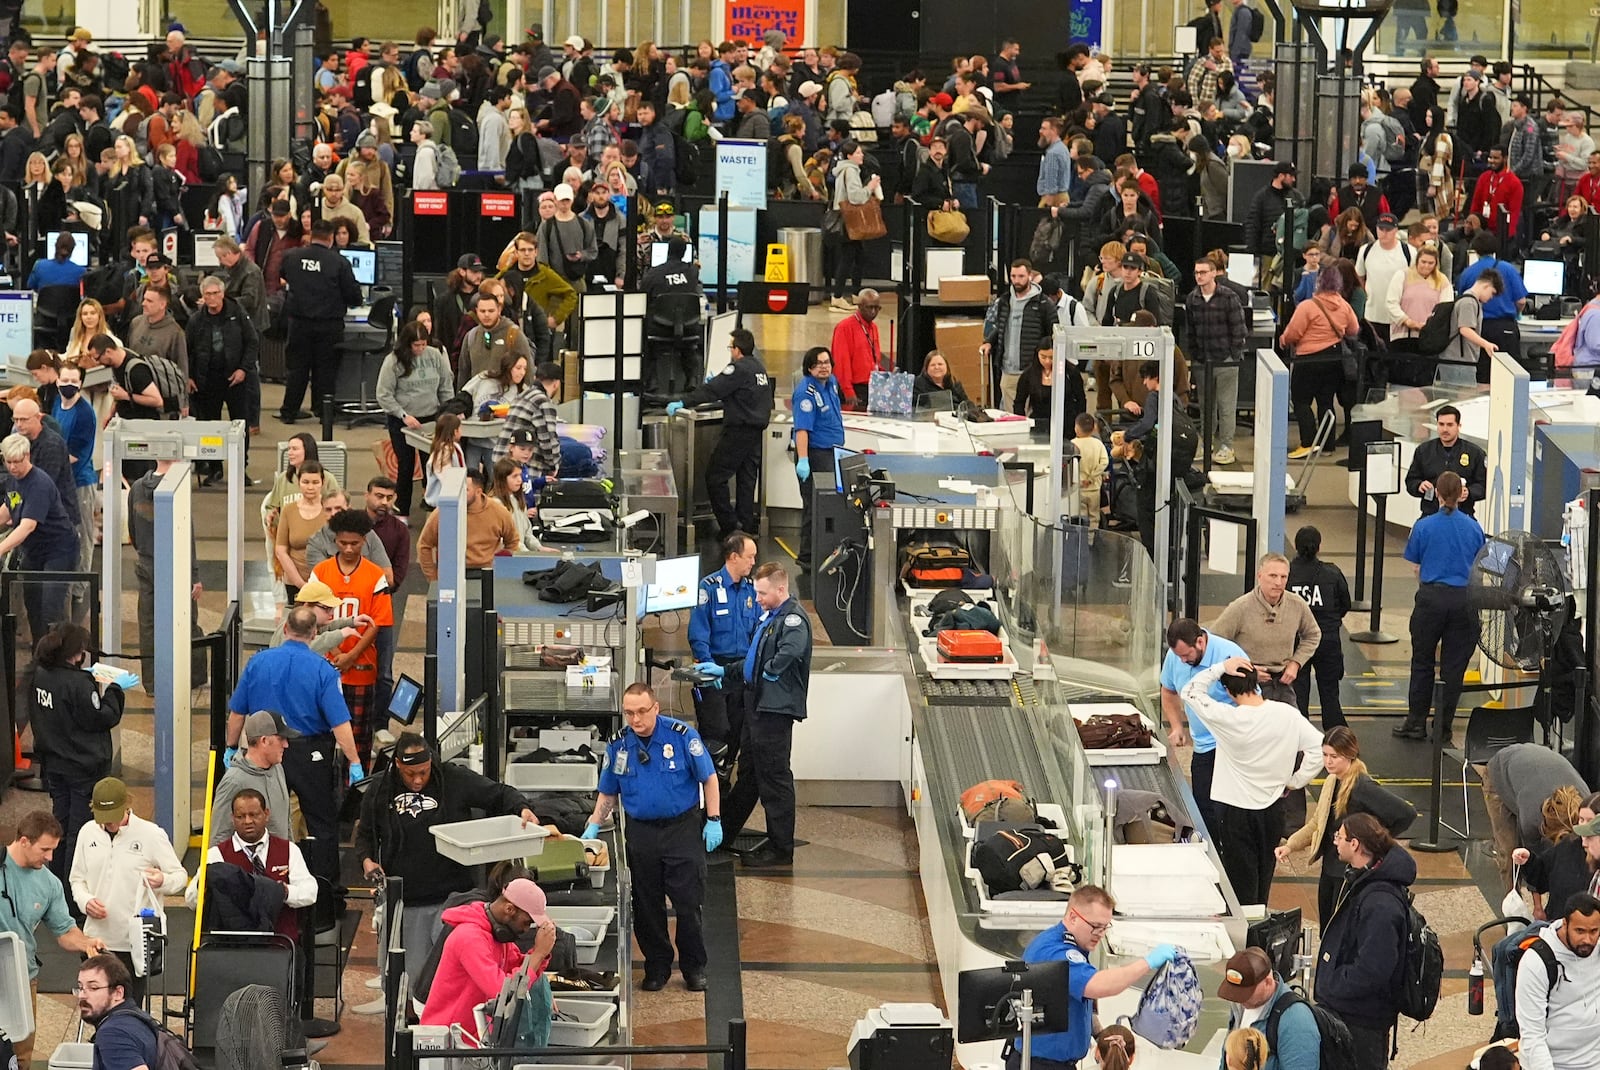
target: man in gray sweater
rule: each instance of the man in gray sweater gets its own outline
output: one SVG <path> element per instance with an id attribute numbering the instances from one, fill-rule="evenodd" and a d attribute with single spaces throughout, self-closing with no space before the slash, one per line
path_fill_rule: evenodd
<path id="1" fill-rule="evenodd" d="M 1292 685 L 1300 670 L 1315 653 L 1321 640 L 1321 630 L 1305 600 L 1287 589 L 1289 560 L 1282 554 L 1268 553 L 1259 558 L 1256 588 L 1230 603 L 1209 630 L 1213 634 L 1232 640 L 1244 649 L 1257 669 L 1263 696 L 1294 705 L 1296 701 Z"/>
<path id="2" fill-rule="evenodd" d="M 1486 807 L 1493 832 L 1496 862 L 1504 878 L 1509 879 L 1511 872 L 1511 854 L 1520 847 L 1532 850 L 1540 847 L 1543 839 L 1543 809 L 1546 802 L 1561 788 L 1570 788 L 1580 801 L 1591 792 L 1584 779 L 1565 757 L 1549 747 L 1534 743 L 1510 745 L 1497 751 L 1480 773 Z"/>

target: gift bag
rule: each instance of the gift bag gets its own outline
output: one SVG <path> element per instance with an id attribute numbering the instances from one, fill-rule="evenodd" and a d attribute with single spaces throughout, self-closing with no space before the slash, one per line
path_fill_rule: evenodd
<path id="1" fill-rule="evenodd" d="M 873 371 L 869 379 L 868 410 L 873 413 L 908 415 L 913 412 L 913 399 L 912 392 L 915 376 L 908 373 Z"/>

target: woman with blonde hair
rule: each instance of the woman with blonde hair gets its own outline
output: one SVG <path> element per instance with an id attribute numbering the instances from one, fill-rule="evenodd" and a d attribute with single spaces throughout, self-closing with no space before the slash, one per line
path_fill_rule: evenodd
<path id="1" fill-rule="evenodd" d="M 66 359 L 79 360 L 88 350 L 88 343 L 95 336 L 102 333 L 110 335 L 116 340 L 115 334 L 111 331 L 101 302 L 93 298 L 84 298 L 79 305 L 63 355 Z M 121 342 L 117 340 L 118 347 Z"/>
<path id="2" fill-rule="evenodd" d="M 179 109 L 169 126 L 176 153 L 176 170 L 184 176 L 186 182 L 192 185 L 200 184 L 202 180 L 199 170 L 198 148 L 206 142 L 205 133 L 194 114 L 186 109 Z"/>
<path id="3" fill-rule="evenodd" d="M 113 157 L 106 176 L 106 200 L 111 216 L 111 233 L 123 236 L 133 225 L 148 226 L 155 217 L 155 209 L 151 171 L 140 156 L 132 138 L 125 134 L 116 138 L 113 144 Z"/>
<path id="4" fill-rule="evenodd" d="M 1280 864 L 1296 852 L 1307 852 L 1305 862 L 1320 858 L 1322 865 L 1318 888 L 1318 919 L 1324 926 L 1333 913 L 1336 897 L 1343 883 L 1345 868 L 1333 843 L 1333 834 L 1346 815 L 1363 812 L 1375 818 L 1394 837 L 1402 836 L 1417 817 L 1415 807 L 1373 781 L 1360 757 L 1360 745 L 1353 730 L 1343 725 L 1329 729 L 1323 737 L 1322 752 L 1327 778 L 1314 808 L 1308 811 L 1305 824 L 1274 852 Z"/>
<path id="5" fill-rule="evenodd" d="M 49 162 L 42 152 L 34 151 L 25 160 L 22 190 L 22 198 L 30 211 L 30 217 L 36 218 L 37 204 L 51 185 L 52 177 Z M 44 236 L 40 234 L 41 241 Z"/>
<path id="6" fill-rule="evenodd" d="M 1392 318 L 1391 339 L 1417 337 L 1436 305 L 1454 300 L 1455 295 L 1451 284 L 1439 267 L 1439 251 L 1436 242 L 1426 241 L 1418 248 L 1412 265 L 1403 272 L 1397 272 L 1391 280 L 1386 297 L 1387 306 Z"/>
<path id="7" fill-rule="evenodd" d="M 1259 1030 L 1247 1027 L 1232 1030 L 1224 1040 L 1224 1060 L 1226 1070 L 1264 1070 L 1271 1053 L 1265 1035 Z"/>

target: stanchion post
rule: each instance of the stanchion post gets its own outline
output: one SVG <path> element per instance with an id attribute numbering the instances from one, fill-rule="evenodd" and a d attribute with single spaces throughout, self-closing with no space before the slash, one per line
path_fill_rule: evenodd
<path id="1" fill-rule="evenodd" d="M 728 287 L 729 209 L 728 193 L 724 190 L 719 196 L 717 212 L 718 216 L 717 254 L 718 272 L 717 282 L 718 290 L 718 315 L 724 314 L 727 310 Z"/>
<path id="2" fill-rule="evenodd" d="M 1432 695 L 1433 727 L 1432 740 L 1429 831 L 1427 840 L 1410 844 L 1413 849 L 1427 853 L 1441 853 L 1454 852 L 1456 845 L 1441 842 L 1443 783 L 1444 728 L 1441 715 L 1444 689 L 1443 681 L 1435 679 Z"/>
<path id="3" fill-rule="evenodd" d="M 728 1029 L 729 1045 L 729 1057 L 726 1070 L 747 1070 L 747 1022 L 740 1017 L 729 1021 Z"/>
<path id="4" fill-rule="evenodd" d="M 1365 509 L 1368 496 L 1366 467 L 1364 463 L 1359 466 L 1358 479 L 1358 500 L 1357 504 L 1355 546 L 1356 551 L 1355 566 L 1355 586 L 1352 610 L 1365 611 L 1371 608 L 1365 597 L 1367 537 L 1367 519 Z"/>
<path id="5" fill-rule="evenodd" d="M 1399 443 L 1391 441 L 1368 442 L 1361 477 L 1366 494 L 1376 500 L 1371 611 L 1368 630 L 1351 634 L 1351 641 L 1370 644 L 1394 644 L 1399 639 L 1381 629 L 1381 606 L 1386 526 L 1386 504 L 1388 496 L 1398 492 L 1400 486 Z M 1357 515 L 1364 516 L 1365 504 L 1364 497 Z"/>

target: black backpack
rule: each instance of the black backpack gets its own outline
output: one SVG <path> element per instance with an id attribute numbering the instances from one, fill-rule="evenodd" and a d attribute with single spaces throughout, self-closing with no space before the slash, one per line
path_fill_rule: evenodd
<path id="1" fill-rule="evenodd" d="M 197 168 L 203 182 L 216 182 L 225 169 L 225 162 L 220 151 L 209 143 L 204 143 L 197 148 Z"/>
<path id="2" fill-rule="evenodd" d="M 694 186 L 699 180 L 699 154 L 697 145 L 687 140 L 680 131 L 672 131 L 675 160 L 675 175 L 676 185 L 680 188 Z"/>
<path id="3" fill-rule="evenodd" d="M 1260 1026 L 1266 1038 L 1269 1052 L 1278 1052 L 1278 1022 L 1287 1010 L 1297 1005 L 1303 1005 L 1309 1008 L 1318 1029 L 1320 1040 L 1318 1065 L 1321 1070 L 1356 1070 L 1358 1065 L 1353 1038 L 1347 1025 L 1333 1013 L 1307 1000 L 1297 992 L 1291 990 L 1277 1001 Z"/>
<path id="4" fill-rule="evenodd" d="M 1407 911 L 1406 943 L 1403 952 L 1399 1013 L 1416 1021 L 1425 1021 L 1430 1018 L 1438 1003 L 1444 969 L 1444 958 L 1437 935 L 1417 909 L 1412 894 L 1386 884 L 1396 896 L 1403 895 Z"/>
<path id="5" fill-rule="evenodd" d="M 130 1004 L 125 1004 L 126 1009 L 114 1013 L 134 1016 L 153 1031 L 156 1042 L 156 1057 L 148 1070 L 199 1070 L 199 1064 L 182 1039 L 154 1018 Z M 0 1060 L 0 1070 L 12 1065 Z"/>
<path id="6" fill-rule="evenodd" d="M 1454 310 L 1457 300 L 1466 300 L 1467 296 L 1450 301 L 1440 301 L 1431 311 L 1421 330 L 1416 337 L 1417 352 L 1424 356 L 1435 357 L 1444 352 L 1457 337 L 1453 326 Z"/>
<path id="7" fill-rule="evenodd" d="M 776 191 L 782 186 L 787 168 L 786 147 L 779 135 L 767 138 L 767 183 L 769 191 Z"/>
<path id="8" fill-rule="evenodd" d="M 103 305 L 114 303 L 123 299 L 128 265 L 120 261 L 112 261 L 94 269 L 84 276 L 82 293 L 85 297 L 93 298 Z"/>
<path id="9" fill-rule="evenodd" d="M 479 144 L 479 135 L 477 125 L 464 109 L 452 105 L 448 109 L 451 126 L 450 146 L 464 170 L 475 170 Z"/>
<path id="10" fill-rule="evenodd" d="M 1266 17 L 1263 11 L 1258 7 L 1251 5 L 1247 8 L 1251 14 L 1251 25 L 1249 33 L 1249 37 L 1252 42 L 1260 42 L 1264 36 Z"/>
<path id="11" fill-rule="evenodd" d="M 1069 848 L 1059 837 L 1038 827 L 1021 827 L 997 832 L 972 848 L 972 864 L 981 876 L 991 895 L 1028 890 L 1053 890 L 1053 874 L 1059 870 L 1067 870 L 1074 886 L 1083 880 L 1081 867 L 1071 861 Z"/>
<path id="12" fill-rule="evenodd" d="M 372 91 L 372 77 L 376 66 L 368 62 L 357 74 L 352 90 L 352 103 L 364 112 L 370 108 L 373 102 Z"/>

